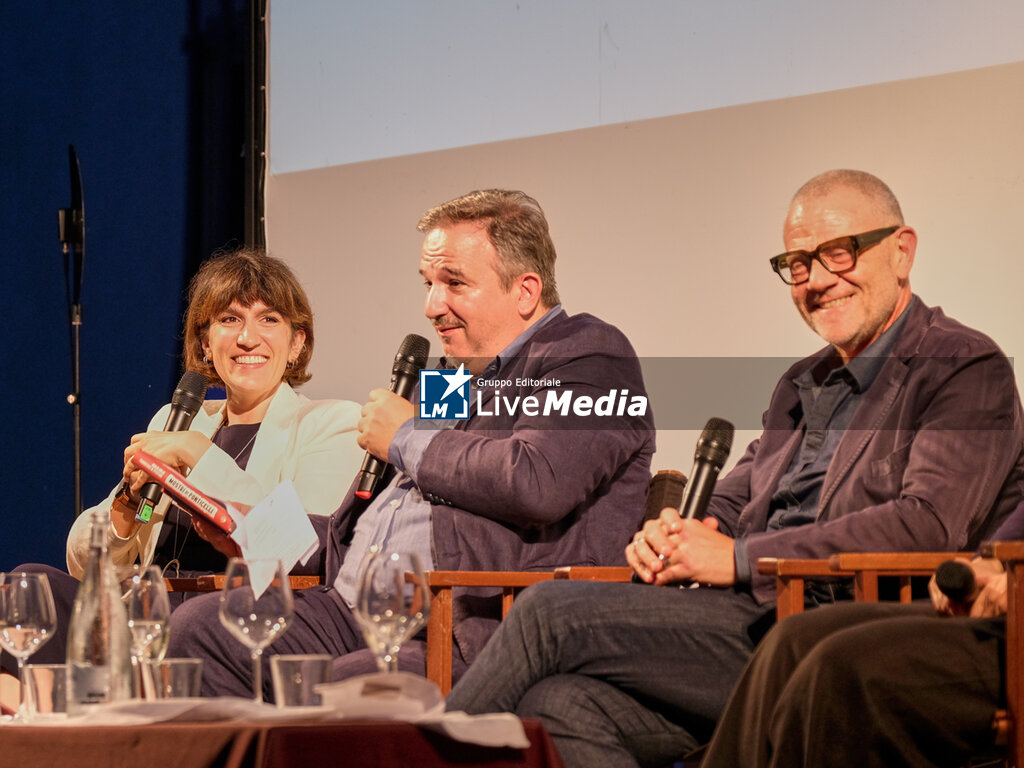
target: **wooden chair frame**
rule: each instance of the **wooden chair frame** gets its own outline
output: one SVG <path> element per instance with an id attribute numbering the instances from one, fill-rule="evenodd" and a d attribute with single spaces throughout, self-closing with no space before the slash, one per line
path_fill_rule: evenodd
<path id="1" fill-rule="evenodd" d="M 206 574 L 195 577 L 165 577 L 165 582 L 168 592 L 197 592 L 201 593 L 221 591 L 224 585 L 227 574 Z M 321 579 L 319 575 L 289 575 L 289 582 L 293 591 L 304 589 L 320 585 Z"/>
<path id="2" fill-rule="evenodd" d="M 1006 658 L 1007 709 L 997 713 L 994 723 L 998 738 L 1003 737 L 1008 747 L 1008 765 L 1012 768 L 1024 768 L 1024 683 L 1022 679 L 1024 659 L 1024 618 L 1021 614 L 1024 609 L 1024 542 L 991 542 L 981 546 L 981 555 L 1003 561 L 1007 574 Z"/>
<path id="3" fill-rule="evenodd" d="M 427 678 L 437 684 L 445 696 L 451 691 L 452 682 L 453 622 L 454 588 L 459 587 L 479 587 L 500 588 L 502 597 L 502 619 L 507 614 L 518 591 L 537 582 L 552 579 L 552 572 L 500 571 L 431 571 L 426 574 L 428 586 L 431 592 L 431 607 L 427 625 Z"/>
<path id="4" fill-rule="evenodd" d="M 486 587 L 502 590 L 502 619 L 509 612 L 516 594 L 524 588 L 540 581 L 555 579 L 580 579 L 604 581 L 628 581 L 633 573 L 627 566 L 568 566 L 549 571 L 434 571 L 427 574 L 428 584 L 432 594 L 432 605 L 427 627 L 427 677 L 438 685 L 446 696 L 452 685 L 453 615 L 454 589 L 462 587 Z M 677 470 L 667 469 L 659 471 L 652 476 L 649 486 L 644 520 L 656 517 L 664 506 L 679 507 L 687 477 Z"/>
<path id="5" fill-rule="evenodd" d="M 606 581 L 628 581 L 632 573 L 631 568 L 614 566 L 602 567 L 572 566 L 559 568 L 552 571 L 433 571 L 426 574 L 432 597 L 431 609 L 427 627 L 427 678 L 439 686 L 443 694 L 447 695 L 452 686 L 453 614 L 455 588 L 476 587 L 500 589 L 502 601 L 502 619 L 507 615 L 518 592 L 533 584 L 554 579 L 576 579 Z"/>
<path id="6" fill-rule="evenodd" d="M 971 557 L 973 553 L 841 553 L 824 560 L 762 558 L 758 563 L 758 572 L 775 576 L 778 595 L 777 616 L 779 620 L 804 610 L 803 590 L 808 579 L 827 577 L 852 577 L 854 581 L 854 600 L 878 601 L 878 581 L 880 577 L 894 577 L 900 581 L 899 601 L 907 604 L 911 599 L 910 581 L 914 576 L 930 576 L 941 562 L 957 557 Z M 1007 745 L 1007 765 L 1011 768 L 1024 768 L 1024 617 L 1020 614 L 1024 608 L 1024 542 L 993 542 L 982 546 L 981 555 L 1002 561 L 1007 571 L 1006 690 L 1007 708 L 996 712 L 992 722 L 996 743 Z"/>
<path id="7" fill-rule="evenodd" d="M 758 572 L 775 577 L 777 594 L 776 617 L 779 620 L 804 610 L 804 590 L 807 581 L 817 578 L 852 578 L 854 582 L 854 600 L 878 602 L 878 582 L 883 576 L 899 579 L 899 601 L 905 603 L 911 602 L 911 581 L 913 577 L 930 576 L 941 563 L 952 558 L 971 555 L 964 553 L 932 553 L 837 553 L 826 559 L 761 558 L 758 562 Z"/>

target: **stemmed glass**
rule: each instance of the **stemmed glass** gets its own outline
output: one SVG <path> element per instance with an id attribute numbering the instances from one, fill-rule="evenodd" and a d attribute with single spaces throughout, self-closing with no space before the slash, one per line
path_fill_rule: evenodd
<path id="1" fill-rule="evenodd" d="M 285 631 L 293 616 L 293 598 L 286 571 L 279 559 L 255 559 L 247 561 L 240 558 L 231 558 L 228 565 L 224 586 L 220 597 L 219 616 L 222 625 L 241 642 L 250 648 L 253 665 L 253 684 L 254 702 L 261 703 L 263 699 L 262 690 L 261 657 L 263 649 Z"/>
<path id="2" fill-rule="evenodd" d="M 166 652 L 169 640 L 169 622 L 171 607 L 161 569 L 156 565 L 145 566 L 135 565 L 132 574 L 123 584 L 125 588 L 124 599 L 126 606 L 131 637 L 132 664 L 136 671 L 136 680 L 139 685 L 138 693 L 144 699 L 153 698 L 152 671 L 148 663 L 162 660 Z"/>
<path id="3" fill-rule="evenodd" d="M 377 657 L 378 669 L 382 672 L 397 672 L 398 653 L 402 644 L 424 625 L 429 615 L 430 593 L 419 557 L 411 553 L 385 551 L 374 546 L 369 551 L 362 565 L 357 601 L 354 611 L 368 645 Z"/>
<path id="4" fill-rule="evenodd" d="M 37 573 L 12 572 L 0 574 L 0 646 L 16 658 L 21 686 L 21 699 L 17 717 L 22 718 L 26 717 L 26 683 L 24 669 L 26 659 L 48 641 L 56 628 L 57 620 L 55 606 L 49 582 L 45 574 Z"/>

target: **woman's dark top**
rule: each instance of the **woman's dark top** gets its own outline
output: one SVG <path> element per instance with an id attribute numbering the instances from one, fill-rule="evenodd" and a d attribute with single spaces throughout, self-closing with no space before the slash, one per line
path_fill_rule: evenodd
<path id="1" fill-rule="evenodd" d="M 168 508 L 158 539 L 154 554 L 154 564 L 165 570 L 166 576 L 194 576 L 204 573 L 225 572 L 228 559 L 192 529 L 191 515 L 173 503 Z M 212 442 L 233 458 L 240 469 L 246 468 L 260 423 L 252 424 L 222 425 L 212 438 Z"/>

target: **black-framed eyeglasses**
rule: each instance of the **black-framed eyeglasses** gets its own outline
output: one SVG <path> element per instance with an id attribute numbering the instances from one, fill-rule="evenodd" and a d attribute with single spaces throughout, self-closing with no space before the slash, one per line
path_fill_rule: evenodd
<path id="1" fill-rule="evenodd" d="M 874 230 L 859 234 L 840 237 L 821 244 L 813 251 L 797 250 L 784 253 L 770 259 L 771 267 L 787 285 L 798 285 L 809 281 L 812 260 L 817 260 L 829 273 L 838 274 L 851 270 L 856 266 L 858 256 L 865 250 L 877 244 L 899 229 L 900 224 L 888 227 Z"/>

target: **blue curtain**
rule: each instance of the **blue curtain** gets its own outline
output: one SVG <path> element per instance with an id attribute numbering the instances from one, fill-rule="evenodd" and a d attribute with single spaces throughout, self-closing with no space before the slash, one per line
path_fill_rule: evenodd
<path id="1" fill-rule="evenodd" d="M 0 12 L 0 290 L 2 296 L 0 398 L 6 409 L 0 441 L 0 570 L 31 561 L 64 566 L 64 542 L 74 514 L 71 391 L 71 351 L 63 259 L 57 235 L 57 211 L 71 203 L 67 145 L 74 144 L 82 169 L 86 228 L 81 330 L 82 484 L 85 507 L 99 501 L 120 478 L 124 447 L 168 398 L 180 373 L 180 343 L 184 288 L 199 263 L 214 249 L 244 240 L 245 75 L 249 52 L 249 9 L 246 1 L 139 3 L 93 0 L 87 3 L 3 3 Z"/>

